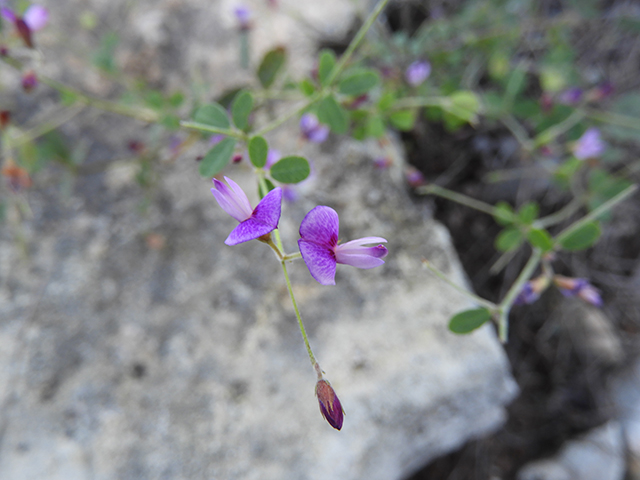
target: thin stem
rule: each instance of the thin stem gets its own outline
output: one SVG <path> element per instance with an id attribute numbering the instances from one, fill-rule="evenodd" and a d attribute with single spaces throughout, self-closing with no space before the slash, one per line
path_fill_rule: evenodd
<path id="1" fill-rule="evenodd" d="M 286 264 L 285 260 L 282 260 L 281 263 L 287 286 L 289 292 L 290 298 L 292 302 L 298 323 L 310 360 L 313 367 L 316 368 L 317 362 L 313 354 L 308 338 L 295 298 L 293 292 L 289 276 L 287 271 Z"/>
<path id="2" fill-rule="evenodd" d="M 59 127 L 72 119 L 82 111 L 84 107 L 80 107 L 70 108 L 61 113 L 56 113 L 55 118 L 51 121 L 40 124 L 25 132 L 13 141 L 14 148 L 34 140 Z"/>
<path id="3" fill-rule="evenodd" d="M 327 80 L 327 85 L 331 85 L 342 72 L 356 49 L 360 44 L 371 27 L 389 2 L 391 0 L 381 0 L 376 6 L 359 30 L 340 59 L 334 67 Z"/>
<path id="4" fill-rule="evenodd" d="M 536 136 L 533 141 L 533 147 L 537 148 L 548 143 L 567 131 L 584 119 L 587 114 L 581 110 L 576 110 L 564 120 L 548 128 Z"/>
<path id="5" fill-rule="evenodd" d="M 465 288 L 452 281 L 448 276 L 438 269 L 430 262 L 426 259 L 423 258 L 422 261 L 423 265 L 431 271 L 435 275 L 446 283 L 460 292 L 478 304 L 483 306 L 487 308 L 492 311 L 497 311 L 498 308 L 496 304 L 476 295 Z"/>
<path id="6" fill-rule="evenodd" d="M 189 121 L 181 121 L 180 126 L 184 128 L 193 129 L 210 133 L 217 134 L 221 134 L 227 136 L 236 138 L 240 140 L 247 140 L 247 135 L 243 132 L 236 130 L 221 128 L 197 122 Z"/>
<path id="7" fill-rule="evenodd" d="M 391 108 L 391 110 L 399 110 L 409 108 L 416 108 L 430 106 L 441 106 L 450 100 L 444 97 L 406 97 L 395 102 Z"/>
<path id="8" fill-rule="evenodd" d="M 508 339 L 508 318 L 510 310 L 518 295 L 522 290 L 526 282 L 530 279 L 541 260 L 542 254 L 542 249 L 535 248 L 527 263 L 514 283 L 511 287 L 498 307 L 499 311 L 498 325 L 500 342 L 506 343 Z"/>
<path id="9" fill-rule="evenodd" d="M 504 126 L 507 127 L 514 136 L 524 150 L 528 151 L 532 151 L 531 141 L 527 132 L 524 128 L 512 114 L 506 113 L 500 119 Z"/>
<path id="10" fill-rule="evenodd" d="M 597 218 L 607 211 L 633 194 L 638 189 L 638 185 L 632 185 L 627 188 L 594 210 L 559 233 L 554 239 L 556 244 L 560 243 L 570 235 L 589 222 Z"/>
<path id="11" fill-rule="evenodd" d="M 300 251 L 295 253 L 285 255 L 283 259 L 285 261 L 292 261 L 297 259 L 302 258 Z"/>
<path id="12" fill-rule="evenodd" d="M 577 197 L 572 199 L 569 203 L 556 212 L 545 217 L 539 219 L 534 222 L 534 226 L 537 228 L 544 228 L 561 223 L 563 221 L 568 218 L 579 210 L 583 204 L 583 200 Z"/>
<path id="13" fill-rule="evenodd" d="M 255 135 L 264 135 L 270 131 L 278 127 L 290 119 L 295 117 L 301 114 L 305 110 L 319 100 L 320 100 L 321 96 L 320 94 L 315 94 L 311 97 L 301 106 L 291 110 L 288 112 L 280 116 L 270 123 L 265 126 L 255 133 Z"/>
<path id="14" fill-rule="evenodd" d="M 637 130 L 640 130 L 640 122 L 635 118 L 629 116 L 587 108 L 585 112 L 587 116 L 595 120 L 601 121 L 605 123 L 624 127 Z"/>
<path id="15" fill-rule="evenodd" d="M 495 207 L 489 204 L 458 193 L 433 184 L 418 188 L 417 192 L 421 194 L 433 194 L 441 197 L 483 212 L 488 214 L 494 216 L 496 211 Z"/>

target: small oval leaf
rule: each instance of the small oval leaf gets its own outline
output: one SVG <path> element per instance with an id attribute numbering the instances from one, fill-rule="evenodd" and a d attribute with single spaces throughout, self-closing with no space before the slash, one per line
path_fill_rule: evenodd
<path id="1" fill-rule="evenodd" d="M 241 91 L 235 98 L 232 104 L 232 108 L 231 109 L 233 121 L 237 128 L 243 130 L 247 129 L 249 116 L 252 110 L 254 101 L 253 96 L 249 91 Z"/>
<path id="2" fill-rule="evenodd" d="M 560 239 L 559 242 L 563 249 L 571 251 L 583 250 L 588 248 L 595 244 L 601 233 L 599 222 L 592 221 L 588 223 L 566 236 Z"/>
<path id="3" fill-rule="evenodd" d="M 343 134 L 347 132 L 349 127 L 349 116 L 347 111 L 339 104 L 335 98 L 332 95 L 327 97 L 319 104 L 317 112 L 319 121 L 330 127 L 332 131 L 339 134 Z"/>
<path id="4" fill-rule="evenodd" d="M 379 83 L 380 79 L 379 75 L 375 72 L 371 70 L 361 70 L 351 74 L 340 81 L 339 86 L 340 93 L 354 96 L 363 94 L 369 91 Z"/>
<path id="5" fill-rule="evenodd" d="M 251 138 L 248 144 L 248 151 L 251 163 L 257 168 L 261 168 L 265 166 L 267 160 L 268 152 L 268 143 L 262 136 L 256 136 Z"/>
<path id="6" fill-rule="evenodd" d="M 236 140 L 232 138 L 225 138 L 213 147 L 205 156 L 202 160 L 199 167 L 199 173 L 204 177 L 210 178 L 221 171 L 229 163 L 236 145 Z"/>
<path id="7" fill-rule="evenodd" d="M 415 123 L 417 114 L 415 110 L 400 110 L 395 112 L 394 112 L 389 116 L 389 120 L 392 126 L 402 131 L 408 131 L 412 129 Z"/>
<path id="8" fill-rule="evenodd" d="M 530 224 L 537 218 L 539 210 L 537 203 L 533 202 L 528 202 L 519 209 L 518 214 L 518 218 L 523 224 L 528 225 Z"/>
<path id="9" fill-rule="evenodd" d="M 543 229 L 537 229 L 533 228 L 529 230 L 527 237 L 532 246 L 539 248 L 545 252 L 552 250 L 554 245 L 553 240 L 549 233 Z"/>
<path id="10" fill-rule="evenodd" d="M 310 167 L 309 163 L 305 158 L 296 156 L 289 156 L 283 158 L 273 165 L 270 170 L 270 174 L 276 181 L 287 184 L 291 184 L 300 182 L 307 178 L 310 173 Z"/>
<path id="11" fill-rule="evenodd" d="M 523 240 L 523 235 L 521 231 L 516 228 L 506 228 L 496 237 L 495 244 L 495 248 L 500 251 L 504 252 L 513 250 L 519 247 Z"/>
<path id="12" fill-rule="evenodd" d="M 507 202 L 501 201 L 496 204 L 494 211 L 494 219 L 499 225 L 506 226 L 513 224 L 516 218 L 512 207 Z"/>
<path id="13" fill-rule="evenodd" d="M 333 51 L 328 49 L 323 49 L 320 53 L 318 65 L 318 78 L 322 86 L 325 86 L 326 82 L 334 67 L 336 62 L 336 56 Z"/>
<path id="14" fill-rule="evenodd" d="M 278 47 L 266 53 L 258 69 L 257 74 L 259 81 L 264 88 L 269 88 L 274 82 L 278 74 L 286 62 L 286 51 L 284 47 Z"/>
<path id="15" fill-rule="evenodd" d="M 194 116 L 194 121 L 219 128 L 230 128 L 230 122 L 226 110 L 220 105 L 216 103 L 204 105 L 197 109 Z"/>
<path id="16" fill-rule="evenodd" d="M 483 308 L 466 310 L 455 315 L 450 319 L 449 328 L 453 333 L 460 334 L 467 334 L 478 328 L 491 319 L 491 315 L 488 309 Z"/>

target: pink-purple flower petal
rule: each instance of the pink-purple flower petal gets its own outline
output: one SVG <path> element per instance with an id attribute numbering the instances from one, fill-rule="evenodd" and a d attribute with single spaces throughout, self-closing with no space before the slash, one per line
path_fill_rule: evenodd
<path id="1" fill-rule="evenodd" d="M 281 213 L 282 189 L 278 187 L 269 192 L 259 203 L 254 210 L 251 216 L 252 219 L 263 224 L 271 227 L 270 231 L 277 228 Z"/>
<path id="2" fill-rule="evenodd" d="M 0 13 L 4 18 L 10 22 L 15 23 L 17 19 L 17 17 L 13 11 L 9 8 L 7 7 L 3 7 L 1 8 L 0 9 Z"/>
<path id="3" fill-rule="evenodd" d="M 214 186 L 211 190 L 215 198 L 223 210 L 239 222 L 241 222 L 252 216 L 252 211 L 250 203 L 246 195 L 240 187 L 232 180 L 225 176 L 225 179 L 229 186 L 214 178 L 213 180 Z"/>
<path id="4" fill-rule="evenodd" d="M 48 22 L 49 18 L 49 13 L 47 9 L 41 5 L 33 4 L 25 11 L 23 18 L 24 21 L 30 29 L 32 31 L 37 31 L 45 27 Z"/>
<path id="5" fill-rule="evenodd" d="M 330 247 L 302 239 L 297 241 L 301 255 L 307 266 L 312 277 L 322 285 L 335 285 L 336 261 L 334 253 Z"/>
<path id="6" fill-rule="evenodd" d="M 333 249 L 337 245 L 339 229 L 339 220 L 338 215 L 332 208 L 325 206 L 318 206 L 309 211 L 301 223 L 299 233 L 303 240 L 312 242 Z"/>

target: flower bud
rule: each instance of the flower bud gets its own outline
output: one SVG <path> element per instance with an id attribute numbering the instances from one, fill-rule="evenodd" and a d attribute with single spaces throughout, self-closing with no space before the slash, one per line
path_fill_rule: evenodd
<path id="1" fill-rule="evenodd" d="M 321 413 L 323 416 L 332 427 L 338 430 L 342 429 L 344 411 L 343 410 L 340 402 L 334 390 L 326 379 L 320 379 L 316 385 L 316 395 L 318 399 Z"/>

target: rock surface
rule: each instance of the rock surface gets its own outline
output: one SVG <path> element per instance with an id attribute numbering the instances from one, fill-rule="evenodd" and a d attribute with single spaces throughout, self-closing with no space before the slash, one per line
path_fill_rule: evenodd
<path id="1" fill-rule="evenodd" d="M 367 272 L 340 265 L 335 288 L 317 285 L 300 260 L 290 266 L 295 293 L 317 357 L 347 411 L 343 431 L 335 432 L 321 418 L 314 395 L 315 376 L 307 358 L 278 263 L 265 246 L 256 241 L 230 248 L 222 243 L 236 222 L 220 209 L 209 193 L 209 182 L 198 177 L 192 155 L 158 167 L 158 184 L 145 194 L 120 170 L 80 177 L 67 197 L 51 186 L 61 182 L 54 170 L 28 195 L 33 217 L 23 224 L 30 251 L 25 259 L 16 245 L 14 232 L 4 228 L 0 235 L 0 468 L 2 480 L 99 479 L 401 479 L 431 459 L 502 425 L 505 405 L 517 394 L 505 356 L 490 326 L 467 336 L 453 336 L 446 327 L 449 316 L 470 305 L 462 296 L 421 268 L 424 256 L 461 284 L 466 282 L 446 230 L 410 200 L 403 185 L 401 155 L 390 170 L 375 170 L 371 160 L 385 153 L 378 146 L 333 138 L 321 147 L 299 144 L 295 119 L 268 138 L 284 154 L 301 153 L 313 160 L 316 176 L 298 189 L 299 201 L 284 206 L 281 228 L 286 251 L 294 251 L 300 219 L 316 204 L 329 205 L 341 215 L 341 240 L 373 235 L 387 237 L 390 253 L 384 266 Z M 168 85 L 200 60 L 218 80 L 228 72 L 228 83 L 215 84 L 211 93 L 219 93 L 241 77 L 234 74 L 235 45 L 228 38 L 232 29 L 224 24 L 230 2 L 140 2 L 128 20 L 133 32 L 161 51 L 173 43 L 162 33 L 176 27 L 190 53 L 166 73 Z M 113 158 L 141 127 L 112 117 L 80 118 L 64 127 L 69 137 L 90 139 L 90 161 Z M 256 200 L 250 169 L 242 164 L 225 170 Z M 119 2 L 94 2 L 102 18 L 112 18 Z M 52 17 L 61 25 L 70 24 L 70 10 L 60 7 Z M 51 67 L 51 74 L 67 72 L 59 65 Z M 160 54 L 150 64 L 168 60 Z"/>

